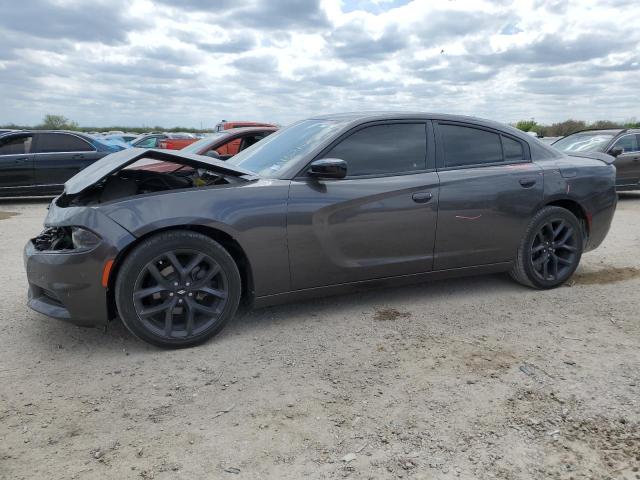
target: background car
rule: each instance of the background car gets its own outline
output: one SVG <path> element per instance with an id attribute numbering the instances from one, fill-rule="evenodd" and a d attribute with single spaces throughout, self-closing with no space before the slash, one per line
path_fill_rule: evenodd
<path id="1" fill-rule="evenodd" d="M 66 181 L 87 166 L 107 155 L 123 148 L 109 144 L 91 136 L 76 132 L 56 131 L 20 131 L 7 133 L 0 136 L 0 196 L 51 195 L 60 193 Z"/>
<path id="2" fill-rule="evenodd" d="M 506 272 L 523 285 L 544 290 L 560 286 L 575 272 L 583 252 L 600 246 L 608 231 L 616 208 L 615 173 L 610 156 L 597 159 L 566 156 L 516 129 L 493 122 L 453 115 L 387 113 L 334 115 L 304 120 L 272 134 L 225 162 L 183 151 L 129 149 L 114 154 L 67 181 L 64 194 L 50 205 L 43 232 L 25 246 L 25 262 L 29 284 L 29 305 L 38 312 L 84 325 L 103 325 L 118 314 L 131 332 L 147 342 L 168 348 L 196 345 L 217 334 L 234 315 L 241 301 L 259 307 L 315 296 L 356 291 L 367 285 L 403 284 L 457 275 Z M 171 173 L 135 169 L 137 163 L 151 159 L 175 163 Z"/>
<path id="3" fill-rule="evenodd" d="M 168 135 L 163 133 L 156 133 L 152 134 L 143 134 L 137 137 L 129 143 L 132 147 L 141 148 L 160 148 L 160 141 L 164 139 L 168 138 Z"/>
<path id="4" fill-rule="evenodd" d="M 260 126 L 258 127 L 249 127 L 228 129 L 223 131 L 199 140 L 182 149 L 186 152 L 202 155 L 207 155 L 224 160 L 228 159 L 261 140 L 279 129 L 276 127 L 270 127 Z"/>
<path id="5" fill-rule="evenodd" d="M 277 128 L 278 126 L 274 124 L 246 121 L 231 121 L 223 120 L 217 124 L 214 129 L 217 133 L 225 130 L 246 127 L 273 127 Z"/>
<path id="6" fill-rule="evenodd" d="M 598 152 L 611 155 L 616 157 L 615 166 L 617 171 L 616 188 L 620 191 L 640 189 L 640 129 L 604 129 L 600 130 L 587 130 L 574 133 L 563 138 L 552 144 L 553 147 L 568 154 L 580 154 L 594 152 Z"/>
<path id="7" fill-rule="evenodd" d="M 163 139 L 159 141 L 159 148 L 164 149 L 175 150 L 179 150 L 199 140 L 194 136 L 189 138 L 181 138 L 171 137 Z"/>
<path id="8" fill-rule="evenodd" d="M 102 138 L 105 140 L 121 142 L 122 143 L 127 144 L 138 138 L 138 135 L 134 134 L 108 134 L 110 135 L 106 135 Z"/>
<path id="9" fill-rule="evenodd" d="M 181 150 L 182 152 L 208 156 L 222 160 L 227 160 L 252 145 L 256 143 L 277 130 L 277 127 L 247 127 L 227 130 L 209 136 L 192 143 Z M 176 166 L 170 162 L 155 162 L 143 168 L 148 170 L 169 172 L 175 170 Z"/>

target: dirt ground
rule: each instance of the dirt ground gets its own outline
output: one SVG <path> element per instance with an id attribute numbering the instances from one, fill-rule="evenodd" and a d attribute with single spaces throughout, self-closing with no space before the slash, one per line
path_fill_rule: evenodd
<path id="1" fill-rule="evenodd" d="M 106 331 L 82 329 L 40 316 L 26 308 L 26 281 L 20 252 L 27 238 L 40 232 L 46 201 L 0 202 L 0 307 L 0 479 L 206 479 L 395 478 L 426 479 L 640 479 L 640 194 L 621 195 L 612 230 L 602 247 L 586 255 L 576 276 L 566 287 L 542 292 L 520 287 L 504 275 L 460 279 L 306 302 L 253 312 L 236 321 L 209 344 L 190 350 L 162 351 L 137 341 L 117 322 Z"/>

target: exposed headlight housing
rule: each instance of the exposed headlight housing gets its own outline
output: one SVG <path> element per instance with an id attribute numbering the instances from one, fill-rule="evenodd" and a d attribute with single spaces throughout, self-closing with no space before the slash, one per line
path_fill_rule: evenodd
<path id="1" fill-rule="evenodd" d="M 78 249 L 85 250 L 91 249 L 97 246 L 100 242 L 100 238 L 94 233 L 89 230 L 85 229 L 81 227 L 71 227 L 71 236 L 74 249 Z"/>

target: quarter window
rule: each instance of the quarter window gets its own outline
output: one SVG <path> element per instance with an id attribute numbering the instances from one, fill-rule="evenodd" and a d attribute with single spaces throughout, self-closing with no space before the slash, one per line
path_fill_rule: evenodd
<path id="1" fill-rule="evenodd" d="M 439 128 L 441 135 L 443 145 L 445 162 L 445 167 L 451 167 L 495 163 L 503 161 L 503 156 L 500 136 L 494 133 L 479 129 L 455 125 L 440 124 Z"/>
<path id="2" fill-rule="evenodd" d="M 524 160 L 524 153 L 522 143 L 516 140 L 512 139 L 508 137 L 502 136 L 502 141 L 504 157 L 504 162 L 511 162 L 520 161 Z"/>
<path id="3" fill-rule="evenodd" d="M 341 159 L 347 162 L 347 172 L 348 176 L 369 175 L 380 175 L 407 172 L 426 169 L 426 129 L 425 124 L 399 124 L 377 125 L 361 129 L 348 137 L 330 150 L 324 157 Z"/>
<path id="4" fill-rule="evenodd" d="M 67 134 L 55 133 L 44 133 L 39 134 L 38 141 L 37 153 L 50 153 L 75 152 L 94 151 L 94 148 L 87 142 L 76 136 Z"/>
<path id="5" fill-rule="evenodd" d="M 0 139 L 0 155 L 19 155 L 31 153 L 32 135 L 11 135 Z"/>

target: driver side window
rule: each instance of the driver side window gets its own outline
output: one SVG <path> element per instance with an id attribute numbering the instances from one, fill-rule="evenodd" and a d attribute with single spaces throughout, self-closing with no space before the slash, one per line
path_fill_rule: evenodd
<path id="1" fill-rule="evenodd" d="M 0 139 L 0 155 L 16 155 L 27 154 L 31 152 L 32 139 L 32 135 L 11 135 Z"/>
<path id="2" fill-rule="evenodd" d="M 385 175 L 422 170 L 426 170 L 426 125 L 422 123 L 395 123 L 397 124 L 374 125 L 357 131 L 332 148 L 324 157 L 341 159 L 347 162 L 347 176 L 378 175 Z"/>

